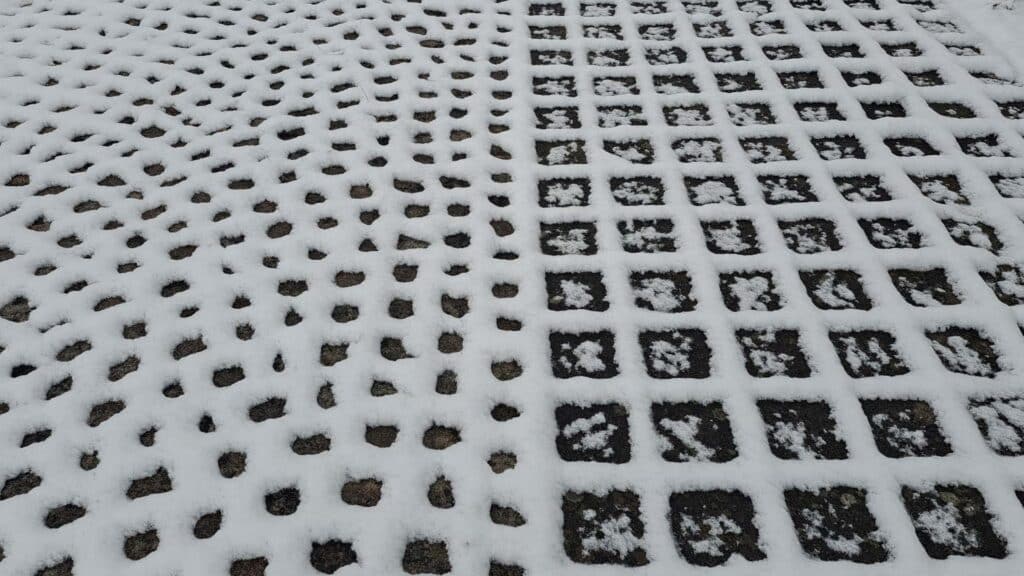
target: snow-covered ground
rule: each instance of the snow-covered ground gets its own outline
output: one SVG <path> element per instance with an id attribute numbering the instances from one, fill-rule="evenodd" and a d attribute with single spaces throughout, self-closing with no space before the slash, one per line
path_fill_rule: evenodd
<path id="1" fill-rule="evenodd" d="M 517 575 L 1008 575 L 1024 570 L 1024 5 L 980 0 L 24 0 L 0 5 L 0 576 L 402 574 Z"/>

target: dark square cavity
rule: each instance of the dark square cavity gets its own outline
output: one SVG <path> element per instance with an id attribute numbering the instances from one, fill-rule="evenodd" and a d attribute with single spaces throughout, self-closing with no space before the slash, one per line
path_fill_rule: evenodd
<path id="1" fill-rule="evenodd" d="M 541 180 L 538 184 L 539 202 L 541 207 L 562 207 L 585 206 L 589 205 L 591 189 L 590 182 L 587 178 L 557 178 Z"/>
<path id="2" fill-rule="evenodd" d="M 619 204 L 627 206 L 654 205 L 660 205 L 664 203 L 664 187 L 660 178 L 649 176 L 640 176 L 638 177 L 614 177 L 610 179 L 610 187 L 612 195 Z"/>
<path id="3" fill-rule="evenodd" d="M 549 332 L 549 341 L 552 369 L 557 378 L 570 378 L 578 376 L 599 379 L 611 378 L 619 372 L 615 358 L 614 332 L 604 331 L 571 333 L 561 332 Z"/>
<path id="4" fill-rule="evenodd" d="M 654 160 L 655 153 L 649 139 L 632 139 L 628 140 L 603 140 L 603 150 L 608 153 L 619 157 L 634 164 L 651 164 Z"/>
<path id="5" fill-rule="evenodd" d="M 774 205 L 787 203 L 816 202 L 818 199 L 812 188 L 810 180 L 805 176 L 796 174 L 788 175 L 759 175 L 757 180 L 761 187 L 763 196 L 766 203 Z"/>
<path id="6" fill-rule="evenodd" d="M 678 552 L 691 564 L 708 567 L 718 566 L 727 562 L 734 554 L 742 556 L 746 561 L 756 561 L 767 558 L 759 543 L 759 531 L 754 522 L 754 508 L 751 500 L 746 494 L 736 491 L 717 490 L 695 491 L 671 494 L 669 503 L 670 509 L 669 518 Z"/>
<path id="7" fill-rule="evenodd" d="M 992 134 L 976 137 L 961 137 L 956 139 L 961 149 L 965 154 L 976 157 L 1009 157 L 1013 156 L 1010 150 L 1003 146 L 998 135 Z"/>
<path id="8" fill-rule="evenodd" d="M 785 376 L 799 378 L 810 377 L 811 371 L 801 345 L 799 332 L 794 329 L 742 329 L 736 331 L 736 337 L 745 355 L 745 367 L 750 375 L 757 377 Z"/>
<path id="9" fill-rule="evenodd" d="M 758 90 L 763 88 L 754 73 L 738 73 L 736 74 L 716 74 L 715 76 L 718 89 L 722 92 L 729 93 Z"/>
<path id="10" fill-rule="evenodd" d="M 535 141 L 535 149 L 539 164 L 548 166 L 559 165 L 586 164 L 587 160 L 585 144 L 584 140 L 566 140 L 562 141 Z"/>
<path id="11" fill-rule="evenodd" d="M 700 89 L 695 78 L 691 75 L 685 74 L 668 74 L 666 75 L 654 75 L 652 79 L 654 87 L 656 93 L 663 95 L 670 95 L 686 93 L 699 93 Z"/>
<path id="12" fill-rule="evenodd" d="M 605 49 L 603 50 L 591 50 L 587 52 L 587 61 L 589 65 L 596 66 L 612 67 L 625 66 L 630 65 L 630 58 L 628 49 Z"/>
<path id="13" fill-rule="evenodd" d="M 573 462 L 580 461 L 622 464 L 629 461 L 631 450 L 627 410 L 621 404 L 594 404 L 582 406 L 571 404 L 564 404 L 556 408 L 555 416 L 558 427 L 556 446 L 562 460 Z"/>
<path id="14" fill-rule="evenodd" d="M 937 203 L 944 204 L 959 204 L 963 205 L 970 204 L 969 200 L 963 192 L 961 184 L 956 174 L 922 175 L 912 175 L 908 175 L 924 196 Z"/>
<path id="15" fill-rule="evenodd" d="M 541 40 L 565 40 L 567 36 L 567 32 L 565 26 L 530 26 L 529 29 L 531 38 Z"/>
<path id="16" fill-rule="evenodd" d="M 841 135 L 818 138 L 812 138 L 812 143 L 818 152 L 819 156 L 824 160 L 828 161 L 846 159 L 866 159 L 866 152 L 856 136 L 843 134 L 845 135 Z"/>
<path id="17" fill-rule="evenodd" d="M 759 19 L 751 21 L 750 26 L 751 32 L 756 36 L 765 36 L 775 34 L 784 34 L 786 31 L 785 25 L 783 21 L 774 19 L 768 20 L 763 20 Z"/>
<path id="18" fill-rule="evenodd" d="M 659 379 L 680 378 L 707 378 L 710 374 L 710 364 L 711 352 L 705 335 L 702 331 L 694 329 L 678 329 L 663 331 L 643 331 L 638 335 L 643 354 L 647 373 L 650 377 Z"/>
<path id="19" fill-rule="evenodd" d="M 677 32 L 675 27 L 671 24 L 649 24 L 638 26 L 638 32 L 641 40 L 650 41 L 670 41 L 675 39 Z"/>
<path id="20" fill-rule="evenodd" d="M 955 326 L 944 329 L 926 332 L 928 338 L 934 351 L 946 369 L 952 372 L 975 376 L 992 378 L 997 373 L 1001 371 L 999 364 L 999 357 L 994 343 L 977 329 L 973 328 Z"/>
<path id="21" fill-rule="evenodd" d="M 617 226 L 622 238 L 622 246 L 624 251 L 631 253 L 647 253 L 672 252 L 676 251 L 673 221 L 669 219 L 632 219 L 618 222 Z"/>
<path id="22" fill-rule="evenodd" d="M 566 223 L 541 223 L 541 236 L 540 241 L 542 253 L 546 255 L 591 255 L 597 253 L 596 226 L 593 222 L 568 222 Z"/>
<path id="23" fill-rule="evenodd" d="M 602 494 L 570 491 L 563 494 L 562 501 L 563 525 L 562 529 L 565 554 L 574 562 L 585 564 L 612 564 L 630 566 L 643 566 L 649 563 L 643 544 L 644 526 L 640 513 L 640 498 L 635 492 L 620 490 L 611 490 Z"/>
<path id="24" fill-rule="evenodd" d="M 781 308 L 781 299 L 776 289 L 772 271 L 740 271 L 719 274 L 720 288 L 726 307 L 733 311 L 773 311 Z"/>
<path id="25" fill-rule="evenodd" d="M 810 254 L 840 250 L 842 246 L 834 224 L 831 220 L 820 218 L 808 218 L 794 221 L 779 221 L 778 224 L 788 248 L 799 254 Z"/>
<path id="26" fill-rule="evenodd" d="M 812 302 L 819 308 L 825 310 L 841 310 L 848 309 L 869 310 L 872 302 L 865 292 L 858 273 L 851 270 L 836 269 L 834 270 L 800 270 L 800 277 Z"/>
<path id="27" fill-rule="evenodd" d="M 980 275 L 993 292 L 999 301 L 1008 306 L 1015 306 L 1024 303 L 1024 270 L 1019 266 L 1011 264 L 999 264 L 996 268 L 990 271 L 980 270 Z"/>
<path id="28" fill-rule="evenodd" d="M 635 305 L 639 308 L 661 312 L 674 312 L 693 311 L 697 303 L 691 295 L 692 284 L 689 274 L 684 271 L 637 271 L 630 274 L 630 284 L 633 290 Z"/>
<path id="29" fill-rule="evenodd" d="M 702 221 L 701 225 L 703 230 L 707 249 L 713 253 L 725 254 L 751 255 L 760 253 L 759 245 L 756 228 L 751 220 L 739 220 L 713 221 Z"/>
<path id="30" fill-rule="evenodd" d="M 825 87 L 816 71 L 793 71 L 789 72 L 779 72 L 778 75 L 780 82 L 785 89 L 820 89 Z"/>
<path id="31" fill-rule="evenodd" d="M 970 486 L 948 484 L 919 489 L 903 486 L 901 493 L 902 499 L 913 524 L 919 540 L 929 556 L 938 559 L 945 559 L 951 556 L 978 556 L 996 558 L 1004 558 L 1007 554 L 1005 539 L 994 531 L 992 524 L 992 516 L 989 512 L 984 497 L 978 489 Z"/>
<path id="32" fill-rule="evenodd" d="M 760 103 L 731 103 L 726 108 L 730 119 L 735 125 L 742 126 L 764 124 L 772 124 L 776 123 L 776 118 L 768 104 Z"/>
<path id="33" fill-rule="evenodd" d="M 893 154 L 900 157 L 919 157 L 939 155 L 939 153 L 929 142 L 922 138 L 914 137 L 901 137 L 899 138 L 887 138 L 883 141 Z"/>
<path id="34" fill-rule="evenodd" d="M 923 53 L 916 43 L 910 42 L 905 42 L 903 43 L 895 43 L 891 44 L 887 43 L 881 44 L 882 49 L 891 57 L 897 58 L 916 57 L 921 56 Z"/>
<path id="35" fill-rule="evenodd" d="M 916 86 L 921 87 L 927 87 L 944 85 L 945 83 L 941 74 L 936 70 L 930 70 L 918 73 L 906 72 L 905 73 L 909 81 Z"/>
<path id="36" fill-rule="evenodd" d="M 839 192 L 848 202 L 882 202 L 892 200 L 892 195 L 879 176 L 871 175 L 862 175 L 858 176 L 852 176 L 834 177 L 833 180 Z"/>
<path id="37" fill-rule="evenodd" d="M 868 118 L 874 120 L 889 118 L 901 118 L 907 116 L 906 110 L 899 101 L 874 101 L 872 102 L 862 102 L 861 105 L 863 110 Z"/>
<path id="38" fill-rule="evenodd" d="M 758 407 L 765 424 L 769 447 L 776 457 L 785 460 L 839 460 L 847 458 L 847 449 L 844 441 L 835 435 L 837 426 L 833 418 L 831 409 L 827 403 L 820 401 L 791 401 L 759 400 Z"/>
<path id="39" fill-rule="evenodd" d="M 765 55 L 768 59 L 776 61 L 782 61 L 801 58 L 802 57 L 802 53 L 799 47 L 795 45 L 778 45 L 774 46 L 766 46 L 762 48 Z"/>
<path id="40" fill-rule="evenodd" d="M 738 186 L 733 176 L 717 176 L 695 177 L 685 176 L 683 181 L 692 204 L 699 206 L 710 204 L 728 204 L 742 207 L 745 203 L 739 192 Z"/>
<path id="41" fill-rule="evenodd" d="M 686 106 L 682 105 L 673 107 L 665 107 L 662 109 L 665 120 L 668 125 L 676 127 L 683 126 L 705 126 L 713 123 L 709 110 L 706 105 L 700 104 Z"/>
<path id="42" fill-rule="evenodd" d="M 941 220 L 953 240 L 961 246 L 971 247 L 985 250 L 998 255 L 1004 246 L 997 233 L 995 228 L 987 223 L 980 221 L 971 221 L 953 218 Z"/>
<path id="43" fill-rule="evenodd" d="M 636 95 L 639 94 L 635 78 L 626 76 L 606 76 L 593 78 L 593 88 L 595 95 L 600 96 Z"/>
<path id="44" fill-rule="evenodd" d="M 614 16 L 616 12 L 616 6 L 614 3 L 600 2 L 580 3 L 580 14 L 584 17 L 607 17 Z"/>
<path id="45" fill-rule="evenodd" d="M 684 402 L 680 403 L 656 403 L 652 405 L 651 416 L 655 430 L 658 435 L 658 444 L 662 457 L 668 462 L 726 462 L 734 459 L 738 456 L 728 416 L 720 402 L 701 403 L 697 402 Z"/>
<path id="46" fill-rule="evenodd" d="M 863 58 L 864 55 L 859 46 L 855 44 L 823 44 L 822 47 L 826 55 L 832 58 Z"/>
<path id="47" fill-rule="evenodd" d="M 920 248 L 923 244 L 923 236 L 909 220 L 888 218 L 876 218 L 874 219 L 859 219 L 858 223 L 864 231 L 870 243 L 877 249 Z"/>
<path id="48" fill-rule="evenodd" d="M 885 456 L 891 458 L 942 456 L 948 455 L 952 451 L 940 426 L 933 410 L 926 401 L 917 400 L 861 399 L 861 405 L 871 427 L 877 449 Z"/>
<path id="49" fill-rule="evenodd" d="M 570 272 L 558 273 L 548 272 L 545 276 L 545 280 L 548 297 L 548 308 L 555 311 L 578 310 L 603 311 L 608 310 L 607 293 L 601 272 Z"/>
<path id="50" fill-rule="evenodd" d="M 958 102 L 950 102 L 928 102 L 929 107 L 938 114 L 951 118 L 964 119 L 977 117 L 973 109 L 966 105 Z"/>
<path id="51" fill-rule="evenodd" d="M 534 111 L 537 127 L 541 129 L 565 129 L 578 128 L 581 126 L 578 115 L 578 111 L 576 107 L 536 107 Z"/>
<path id="52" fill-rule="evenodd" d="M 961 300 L 954 287 L 950 282 L 944 269 L 938 268 L 921 270 L 913 269 L 889 269 L 889 275 L 896 289 L 909 304 L 920 307 L 960 304 Z"/>
<path id="53" fill-rule="evenodd" d="M 707 46 L 703 47 L 705 57 L 709 62 L 716 63 L 737 62 L 745 60 L 742 47 L 735 45 L 721 45 L 717 46 Z"/>
<path id="54" fill-rule="evenodd" d="M 534 77 L 532 81 L 533 89 L 534 94 L 540 96 L 553 96 L 576 97 L 577 93 L 575 80 L 572 76 L 566 77 Z"/>
<path id="55" fill-rule="evenodd" d="M 678 64 L 686 62 L 687 58 L 686 52 L 682 48 L 675 46 L 657 47 L 647 48 L 644 53 L 646 61 L 651 65 L 669 65 Z"/>
<path id="56" fill-rule="evenodd" d="M 676 140 L 672 143 L 672 147 L 677 156 L 680 161 L 685 163 L 698 162 L 722 162 L 723 156 L 722 148 L 719 139 L 715 138 L 685 138 Z"/>
<path id="57" fill-rule="evenodd" d="M 861 330 L 859 331 L 830 331 L 829 337 L 845 370 L 850 377 L 857 378 L 879 376 L 898 376 L 909 372 L 896 345 L 894 337 L 888 332 L 877 330 Z"/>
<path id="58" fill-rule="evenodd" d="M 784 494 L 788 510 L 804 552 L 817 559 L 827 561 L 846 560 L 862 564 L 884 562 L 890 557 L 887 546 L 878 529 L 877 522 L 866 506 L 866 491 L 861 488 L 846 486 L 832 486 L 813 491 L 796 489 L 787 489 Z M 834 546 L 836 542 L 848 543 L 850 546 Z"/>
<path id="59" fill-rule="evenodd" d="M 643 126 L 648 124 L 643 114 L 643 110 L 641 106 L 629 105 L 622 105 L 618 106 L 597 106 L 598 125 L 602 128 L 612 128 L 620 126 Z"/>
<path id="60" fill-rule="evenodd" d="M 1001 112 L 1007 119 L 1024 119 L 1024 100 L 1021 101 L 1011 101 L 999 102 L 998 105 Z"/>
<path id="61" fill-rule="evenodd" d="M 565 50 L 531 50 L 530 54 L 531 60 L 531 65 L 537 66 L 552 65 L 573 65 L 572 52 Z"/>
<path id="62" fill-rule="evenodd" d="M 706 39 L 715 38 L 731 37 L 733 33 L 730 26 L 727 21 L 721 20 L 712 20 L 703 22 L 694 22 L 693 26 L 697 37 Z"/>
<path id="63" fill-rule="evenodd" d="M 842 77 L 849 87 L 853 87 L 877 85 L 882 83 L 882 78 L 878 73 L 869 70 L 860 72 L 852 71 L 845 71 L 841 73 Z"/>
<path id="64" fill-rule="evenodd" d="M 584 25 L 583 28 L 584 37 L 590 39 L 598 39 L 623 40 L 623 36 L 621 27 L 617 25 Z"/>
<path id="65" fill-rule="evenodd" d="M 993 451 L 1002 456 L 1024 456 L 1024 397 L 989 397 L 971 399 L 968 408 L 986 442 Z"/>
<path id="66" fill-rule="evenodd" d="M 1003 198 L 1020 199 L 1024 199 L 1024 176 L 1014 175 L 995 174 L 990 176 L 990 180 L 997 191 Z"/>
<path id="67" fill-rule="evenodd" d="M 820 122 L 834 120 L 844 120 L 846 119 L 836 103 L 832 102 L 801 102 L 793 104 L 801 120 L 811 122 Z"/>
<path id="68" fill-rule="evenodd" d="M 764 163 L 787 161 L 791 161 L 796 159 L 796 155 L 790 146 L 787 138 L 783 137 L 764 137 L 760 138 L 744 138 L 740 139 L 740 143 L 750 161 L 757 164 Z"/>

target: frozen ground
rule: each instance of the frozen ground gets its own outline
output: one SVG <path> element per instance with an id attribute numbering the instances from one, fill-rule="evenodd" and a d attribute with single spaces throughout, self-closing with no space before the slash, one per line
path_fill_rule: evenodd
<path id="1" fill-rule="evenodd" d="M 1024 573 L 1024 150 L 1024 16 L 977 0 L 303 0 L 56 0 L 0 3 L 0 574 L 5 576 L 419 574 L 490 575 L 1005 575 Z"/>

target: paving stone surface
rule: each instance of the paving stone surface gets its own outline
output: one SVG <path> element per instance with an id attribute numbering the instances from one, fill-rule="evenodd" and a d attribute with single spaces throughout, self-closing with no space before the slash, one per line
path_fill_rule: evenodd
<path id="1" fill-rule="evenodd" d="M 398 574 L 873 574 L 1004 575 L 1024 572 L 1024 111 L 1022 70 L 949 0 L 28 0 L 0 5 L 0 569 L 11 576 Z"/>

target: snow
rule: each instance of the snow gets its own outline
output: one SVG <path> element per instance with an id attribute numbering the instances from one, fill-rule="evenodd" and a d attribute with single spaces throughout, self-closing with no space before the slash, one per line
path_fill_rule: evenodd
<path id="1" fill-rule="evenodd" d="M 724 558 L 717 575 L 1013 574 L 1024 558 L 1024 388 L 1024 5 L 1003 0 L 20 0 L 0 6 L 0 575 L 57 575 L 46 567 L 74 558 L 74 574 L 359 575 L 444 572 L 420 565 L 423 546 L 443 543 L 450 574 L 671 575 L 705 571 L 679 551 Z M 788 493 L 843 486 L 862 490 L 875 530 L 835 522 L 843 510 L 788 509 Z M 959 482 L 983 494 L 990 521 L 949 504 L 913 516 L 900 499 L 904 487 Z M 750 542 L 747 514 L 673 514 L 672 495 L 715 490 L 744 496 L 759 543 Z M 758 408 L 766 401 L 827 406 L 834 439 L 814 419 L 766 422 Z M 884 541 L 889 557 L 871 565 L 815 559 L 803 536 L 840 555 L 857 556 Z M 575 517 L 562 506 L 568 493 L 612 494 Z M 985 522 L 1005 543 L 1005 558 L 970 556 L 986 542 Z M 924 412 L 865 414 L 875 400 L 912 402 Z M 555 410 L 569 406 L 616 406 L 560 424 Z M 965 557 L 929 557 L 914 529 Z M 221 530 L 207 538 L 196 522 L 217 513 Z M 740 540 L 766 557 L 744 559 L 734 549 Z M 566 445 L 604 460 L 568 459 Z M 935 451 L 934 429 L 949 442 Z"/>
<path id="2" fill-rule="evenodd" d="M 686 415 L 682 421 L 668 418 L 661 419 L 658 424 L 667 431 L 688 450 L 683 455 L 690 460 L 697 461 L 709 461 L 715 456 L 715 451 L 707 446 L 696 437 L 700 430 L 701 418 L 691 415 Z M 659 437 L 659 448 L 663 451 L 675 449 L 667 438 Z"/>
<path id="3" fill-rule="evenodd" d="M 623 513 L 601 521 L 596 525 L 595 529 L 582 538 L 582 543 L 585 554 L 591 554 L 595 552 L 610 552 L 620 558 L 624 558 L 636 549 L 641 548 L 643 541 L 634 535 L 631 528 L 631 521 L 627 514 Z M 597 512 L 589 509 L 584 511 L 583 516 L 585 520 L 594 520 L 597 516 Z"/>

